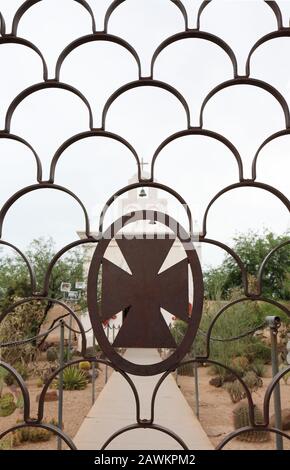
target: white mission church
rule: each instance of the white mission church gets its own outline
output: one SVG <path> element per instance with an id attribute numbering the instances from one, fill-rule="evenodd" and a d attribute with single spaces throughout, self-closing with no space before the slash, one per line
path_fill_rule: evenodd
<path id="1" fill-rule="evenodd" d="M 119 198 L 118 207 L 118 217 L 138 210 L 155 211 L 163 213 L 168 213 L 168 199 L 165 197 L 166 193 L 155 188 L 149 187 L 139 187 L 128 192 L 126 197 Z M 163 234 L 168 234 L 173 233 L 165 226 L 159 222 L 154 222 L 147 220 L 140 220 L 129 224 L 117 233 L 123 235 L 129 238 L 140 238 L 145 234 L 150 238 L 157 235 L 161 239 Z M 130 273 L 130 269 L 117 244 L 115 239 L 113 238 L 108 247 L 104 257 L 122 269 Z M 179 240 L 175 240 L 159 272 L 166 270 L 186 257 L 185 252 Z M 93 254 L 97 244 L 87 244 L 83 246 L 85 253 L 84 279 L 87 279 L 88 272 Z M 109 336 L 111 343 L 113 340 L 113 324 L 116 332 L 122 323 L 122 313 L 121 312 L 109 321 L 110 330 L 108 327 Z M 91 326 L 89 314 L 86 312 L 82 314 L 81 319 L 85 330 L 88 330 Z M 169 325 L 173 320 L 173 315 L 162 309 L 162 314 Z M 189 302 L 192 303 L 193 293 L 193 285 L 191 277 L 189 275 Z M 93 342 L 93 334 L 92 330 L 87 335 L 87 346 L 92 346 Z M 195 248 L 200 260 L 201 258 L 201 244 L 195 241 Z M 137 174 L 128 181 L 129 185 L 138 182 Z M 86 234 L 82 231 L 77 231 L 78 235 L 81 239 L 86 238 Z"/>

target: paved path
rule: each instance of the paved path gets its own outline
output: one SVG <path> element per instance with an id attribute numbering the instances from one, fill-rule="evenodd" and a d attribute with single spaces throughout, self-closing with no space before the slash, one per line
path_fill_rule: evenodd
<path id="1" fill-rule="evenodd" d="M 108 437 L 120 428 L 136 422 L 135 403 L 131 390 L 120 374 L 114 372 L 86 417 L 74 439 L 76 446 L 80 449 L 100 449 Z M 214 449 L 196 417 L 178 387 L 173 377 L 169 375 L 161 386 L 156 399 L 155 414 L 155 422 L 171 430 L 182 438 L 188 447 L 193 450 L 198 449 Z M 108 450 L 127 450 L 131 449 L 152 450 L 181 449 L 180 445 L 169 436 L 156 430 L 144 429 L 136 429 L 128 432 L 118 437 L 108 446 Z M 150 418 L 150 402 L 153 389 L 159 376 L 147 377 L 131 376 L 137 388 L 141 403 L 141 418 Z M 155 363 L 161 360 L 157 350 L 145 349 L 130 349 L 124 354 L 128 360 L 138 363 Z"/>

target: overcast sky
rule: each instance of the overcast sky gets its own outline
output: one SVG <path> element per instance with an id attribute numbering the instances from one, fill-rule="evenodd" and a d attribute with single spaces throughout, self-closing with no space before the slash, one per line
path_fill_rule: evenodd
<path id="1" fill-rule="evenodd" d="M 190 206 L 196 225 L 200 227 L 204 210 L 211 198 L 225 186 L 238 182 L 238 166 L 230 151 L 220 143 L 204 137 L 188 136 L 169 144 L 161 153 L 156 163 L 155 179 L 178 191 Z M 65 151 L 57 166 L 55 182 L 69 188 L 81 198 L 88 210 L 93 230 L 97 227 L 99 214 L 105 202 L 115 191 L 124 186 L 136 171 L 135 161 L 131 153 L 119 143 L 103 138 L 92 138 L 78 142 Z M 204 128 L 219 132 L 233 142 L 242 155 L 245 178 L 251 177 L 251 163 L 256 150 L 266 137 L 285 128 L 285 119 L 281 107 L 271 95 L 255 87 L 237 86 L 222 91 L 210 100 L 204 111 Z M 119 97 L 110 108 L 107 116 L 106 129 L 125 137 L 136 149 L 140 157 L 150 163 L 154 151 L 165 138 L 175 132 L 186 128 L 186 115 L 179 101 L 167 92 L 156 88 L 146 87 L 132 90 Z M 89 113 L 80 99 L 67 91 L 51 89 L 38 92 L 25 99 L 17 108 L 12 118 L 11 131 L 29 141 L 38 153 L 43 165 L 44 179 L 48 178 L 49 165 L 54 153 L 64 140 L 76 133 L 89 130 Z M 233 68 L 228 56 L 216 45 L 197 39 L 188 39 L 169 46 L 157 59 L 153 77 L 175 86 L 186 98 L 190 107 L 192 127 L 198 125 L 200 106 L 207 93 L 220 82 L 233 78 Z M 137 66 L 130 54 L 118 45 L 107 42 L 92 42 L 73 51 L 63 63 L 60 80 L 78 88 L 90 101 L 94 118 L 94 127 L 100 127 L 102 107 L 111 93 L 123 84 L 138 78 Z M 43 189 L 25 196 L 10 209 L 4 223 L 3 238 L 24 249 L 33 238 L 51 235 L 59 247 L 77 238 L 76 231 L 84 228 L 83 216 L 77 204 L 67 196 L 57 191 Z M 278 199 L 262 190 L 241 188 L 227 193 L 214 204 L 208 217 L 208 236 L 230 244 L 235 233 L 269 228 L 279 235 L 289 229 L 289 213 Z M 143 76 L 148 76 L 151 55 L 163 39 L 184 29 L 184 20 L 177 7 L 168 0 L 128 0 L 114 11 L 109 22 L 108 31 L 125 39 L 135 47 L 141 59 Z M 91 33 L 91 20 L 89 14 L 73 0 L 44 0 L 31 8 L 20 20 L 18 35 L 34 42 L 45 56 L 49 69 L 49 77 L 53 79 L 55 63 L 59 54 L 65 46 L 77 37 Z M 201 16 L 201 29 L 218 35 L 228 42 L 238 58 L 240 75 L 244 74 L 246 56 L 254 42 L 263 35 L 278 28 L 277 22 L 270 8 L 261 0 L 213 0 Z M 42 63 L 33 51 L 18 45 L 0 45 L 0 127 L 4 128 L 5 113 L 12 99 L 23 89 L 42 80 Z M 26 185 L 36 183 L 36 167 L 32 153 L 22 145 L 11 140 L 0 139 L 0 204 L 4 203 L 12 194 Z M 269 82 L 279 90 L 290 105 L 290 38 L 280 38 L 265 44 L 254 53 L 251 64 L 251 76 Z M 257 180 L 272 185 L 289 196 L 290 135 L 275 140 L 262 150 L 257 168 Z M 9 33 L 14 12 L 22 2 L 14 0 L 0 0 L 0 8 Z M 102 29 L 105 10 L 111 2 L 107 0 L 87 0 L 94 12 L 98 29 Z M 204 265 L 215 265 L 221 261 L 223 254 L 219 249 L 203 249 Z M 202 3 L 196 0 L 183 0 L 188 11 L 190 27 L 195 27 L 197 7 Z M 170 213 L 186 226 L 187 221 L 178 205 L 169 200 Z M 284 26 L 289 26 L 290 1 L 277 1 L 282 10 Z M 113 211 L 108 219 L 108 223 L 120 215 Z"/>

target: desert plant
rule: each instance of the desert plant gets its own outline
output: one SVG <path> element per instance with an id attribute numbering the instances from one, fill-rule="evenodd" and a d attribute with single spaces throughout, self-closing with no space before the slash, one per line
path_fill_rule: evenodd
<path id="1" fill-rule="evenodd" d="M 228 392 L 233 403 L 237 403 L 247 396 L 244 388 L 240 382 L 238 381 L 240 380 L 235 380 L 234 382 L 230 382 L 225 384 L 225 388 Z"/>
<path id="2" fill-rule="evenodd" d="M 242 356 L 236 356 L 238 357 L 234 357 L 231 362 L 231 367 L 241 378 L 247 370 L 249 366 L 249 362 L 247 358 L 248 357 Z"/>
<path id="3" fill-rule="evenodd" d="M 53 438 L 53 433 L 50 431 L 42 428 L 32 427 L 26 426 L 28 427 L 21 428 L 13 432 L 12 443 L 12 447 L 16 447 L 26 442 L 44 442 L 49 441 L 52 436 Z M 53 425 L 57 425 L 54 419 L 50 421 L 45 419 L 42 423 L 48 423 Z M 18 424 L 24 421 L 17 421 Z"/>
<path id="4" fill-rule="evenodd" d="M 282 379 L 287 386 L 288 383 L 289 378 L 290 380 L 290 369 L 289 372 L 286 373 L 282 378 Z M 285 369 L 289 368 L 289 365 L 285 364 L 281 364 L 279 367 L 279 370 L 280 372 L 284 370 Z"/>
<path id="5" fill-rule="evenodd" d="M 25 363 L 21 362 L 19 362 L 13 365 L 16 370 L 21 376 L 24 381 L 28 379 L 29 375 L 29 371 L 28 367 Z M 10 386 L 17 383 L 15 378 L 13 374 L 9 373 L 5 376 L 4 380 L 6 384 L 6 385 Z"/>
<path id="6" fill-rule="evenodd" d="M 263 362 L 259 360 L 255 360 L 251 365 L 250 363 L 250 370 L 254 371 L 258 377 L 264 377 L 266 372 L 266 368 L 264 363 Z"/>
<path id="7" fill-rule="evenodd" d="M 64 390 L 82 390 L 86 388 L 88 382 L 86 376 L 85 372 L 74 366 L 70 366 L 66 368 L 65 368 L 63 372 L 63 386 Z M 57 382 L 57 387 L 58 385 L 58 380 Z"/>
<path id="8" fill-rule="evenodd" d="M 53 347 L 51 347 L 47 350 L 46 354 L 47 360 L 49 363 L 57 361 L 58 357 L 58 352 L 57 348 Z"/>
<path id="9" fill-rule="evenodd" d="M 8 393 L 3 394 L 1 398 L 0 399 L 0 417 L 5 417 L 10 415 L 15 411 L 16 407 L 14 396 L 12 393 L 8 392 Z"/>
<path id="10" fill-rule="evenodd" d="M 251 392 L 255 392 L 260 387 L 262 387 L 263 383 L 262 379 L 253 371 L 249 371 L 244 375 L 243 380 Z"/>
<path id="11" fill-rule="evenodd" d="M 0 451 L 5 450 L 11 450 L 12 446 L 11 438 L 10 436 L 6 436 L 6 437 L 1 439 L 0 442 Z"/>
<path id="12" fill-rule="evenodd" d="M 236 430 L 251 425 L 249 415 L 249 407 L 248 402 L 245 400 L 240 403 L 234 408 L 233 413 L 234 427 Z M 239 440 L 250 442 L 264 442 L 269 440 L 270 436 L 268 432 L 264 431 L 257 431 L 251 430 L 253 431 L 248 431 L 238 436 Z M 254 418 L 255 424 L 263 424 L 263 416 L 261 410 L 254 404 Z"/>
<path id="13" fill-rule="evenodd" d="M 91 363 L 88 361 L 83 361 L 79 363 L 79 367 L 81 370 L 88 371 L 91 369 Z"/>
<path id="14" fill-rule="evenodd" d="M 4 367 L 0 367 L 0 397 L 2 396 L 3 388 L 4 388 L 5 378 L 7 376 L 8 372 Z"/>

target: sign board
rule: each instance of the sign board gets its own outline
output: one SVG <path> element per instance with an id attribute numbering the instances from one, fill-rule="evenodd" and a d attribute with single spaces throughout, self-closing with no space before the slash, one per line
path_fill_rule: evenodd
<path id="1" fill-rule="evenodd" d="M 60 291 L 63 292 L 69 292 L 71 289 L 71 283 L 67 282 L 62 282 L 60 287 Z"/>
<path id="2" fill-rule="evenodd" d="M 79 281 L 75 282 L 75 288 L 78 289 L 85 290 L 86 286 L 86 282 L 82 281 Z"/>
<path id="3" fill-rule="evenodd" d="M 79 291 L 69 291 L 68 294 L 67 298 L 70 300 L 78 300 L 80 296 L 79 293 L 80 295 Z"/>

